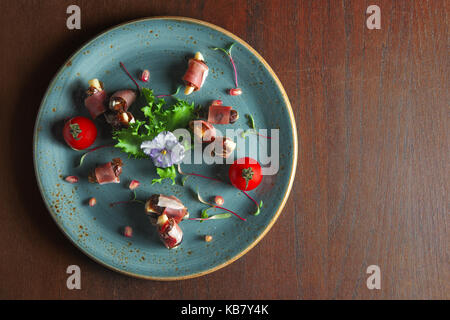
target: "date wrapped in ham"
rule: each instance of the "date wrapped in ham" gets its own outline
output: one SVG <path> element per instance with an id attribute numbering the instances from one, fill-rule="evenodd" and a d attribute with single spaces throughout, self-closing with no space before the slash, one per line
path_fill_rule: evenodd
<path id="1" fill-rule="evenodd" d="M 120 176 L 122 172 L 122 168 L 123 164 L 122 160 L 119 158 L 115 158 L 111 160 L 113 161 L 98 166 L 89 174 L 88 178 L 89 182 L 93 183 L 97 183 L 101 185 L 111 183 L 120 183 Z"/>
<path id="2" fill-rule="evenodd" d="M 239 117 L 239 113 L 230 106 L 223 106 L 221 100 L 216 100 L 209 106 L 208 117 L 208 122 L 214 124 L 228 124 L 236 122 Z"/>
<path id="3" fill-rule="evenodd" d="M 89 88 L 87 91 L 87 96 L 84 101 L 85 106 L 88 110 L 92 118 L 95 119 L 100 115 L 106 112 L 105 101 L 107 97 L 107 93 L 103 88 L 103 83 L 97 79 L 93 79 L 88 82 L 89 84 Z"/>
<path id="4" fill-rule="evenodd" d="M 168 218 L 166 214 L 162 214 L 157 221 L 157 227 L 159 236 L 161 240 L 168 250 L 176 247 L 181 244 L 183 237 L 183 233 L 177 222 L 172 218 Z"/>
<path id="5" fill-rule="evenodd" d="M 204 143 L 208 143 L 214 141 L 216 136 L 216 130 L 214 126 L 210 123 L 206 121 L 202 120 L 192 120 L 189 125 L 191 129 L 193 132 L 195 139 Z"/>
<path id="6" fill-rule="evenodd" d="M 234 141 L 227 137 L 216 137 L 215 141 L 213 142 L 214 146 L 214 148 L 212 151 L 213 156 L 218 156 L 223 158 L 227 158 L 232 154 L 236 147 L 236 143 Z"/>
<path id="7" fill-rule="evenodd" d="M 209 69 L 204 60 L 203 55 L 199 52 L 197 52 L 194 58 L 189 59 L 188 64 L 188 68 L 182 79 L 186 83 L 185 94 L 188 95 L 194 91 L 198 91 L 203 85 L 208 75 Z"/>
<path id="8" fill-rule="evenodd" d="M 149 215 L 151 223 L 156 224 L 159 217 L 164 214 L 169 218 L 174 219 L 175 222 L 178 223 L 189 216 L 188 210 L 182 203 L 179 199 L 174 196 L 168 196 L 161 194 L 153 194 L 148 200 L 145 205 L 145 212 Z"/>
<path id="9" fill-rule="evenodd" d="M 133 104 L 136 99 L 137 95 L 136 91 L 130 89 L 126 89 L 124 90 L 120 90 L 115 92 L 111 97 L 109 103 L 109 107 L 112 111 L 121 112 L 119 113 L 127 112 L 128 108 Z"/>

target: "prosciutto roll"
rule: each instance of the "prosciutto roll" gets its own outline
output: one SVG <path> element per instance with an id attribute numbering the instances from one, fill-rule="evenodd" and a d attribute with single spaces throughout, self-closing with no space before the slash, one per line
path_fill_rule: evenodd
<path id="1" fill-rule="evenodd" d="M 209 69 L 207 65 L 204 62 L 194 58 L 188 60 L 188 68 L 182 79 L 185 81 L 186 85 L 193 87 L 194 91 L 198 91 L 203 85 L 207 77 Z"/>
<path id="2" fill-rule="evenodd" d="M 160 194 L 156 194 L 151 196 L 145 205 L 145 210 L 147 214 L 149 214 L 151 222 L 156 225 L 158 219 L 161 215 L 165 215 L 169 218 L 173 219 L 177 223 L 181 222 L 184 219 L 189 216 L 187 209 L 182 203 L 179 199 L 174 196 L 168 196 Z"/>
<path id="3" fill-rule="evenodd" d="M 159 217 L 157 224 L 158 226 L 158 233 L 161 240 L 168 250 L 178 246 L 182 241 L 183 237 L 183 233 L 177 222 L 173 218 L 169 218 L 164 214 Z"/>
<path id="4" fill-rule="evenodd" d="M 90 174 L 88 178 L 90 183 L 97 183 L 101 185 L 111 183 L 120 183 L 120 179 L 119 176 L 121 176 L 123 163 L 120 158 L 115 158 L 110 162 L 106 163 L 95 168 Z"/>
<path id="5" fill-rule="evenodd" d="M 216 100 L 210 105 L 208 115 L 208 122 L 214 124 L 228 124 L 236 122 L 238 120 L 239 116 L 238 112 L 235 110 L 230 106 L 224 106 L 222 105 L 220 100 Z M 218 102 L 216 101 L 220 101 L 220 105 Z"/>
<path id="6" fill-rule="evenodd" d="M 216 130 L 214 126 L 210 123 L 206 121 L 202 120 L 194 120 L 190 122 L 190 127 L 192 130 L 195 138 L 205 143 L 208 143 L 214 141 L 216 136 Z"/>
<path id="7" fill-rule="evenodd" d="M 95 90 L 91 90 L 91 87 L 89 91 L 88 91 L 88 95 L 84 101 L 85 106 L 88 110 L 92 118 L 95 119 L 100 115 L 106 112 L 105 101 L 107 97 L 107 95 L 106 91 L 102 90 L 101 91 Z M 91 93 L 90 95 L 89 93 L 90 91 Z"/>
<path id="8" fill-rule="evenodd" d="M 128 108 L 133 104 L 136 99 L 137 95 L 136 91 L 128 89 L 124 89 L 126 90 L 120 90 L 115 92 L 111 97 L 109 102 L 109 106 L 111 110 L 116 111 L 123 113 L 123 112 L 127 112 Z"/>

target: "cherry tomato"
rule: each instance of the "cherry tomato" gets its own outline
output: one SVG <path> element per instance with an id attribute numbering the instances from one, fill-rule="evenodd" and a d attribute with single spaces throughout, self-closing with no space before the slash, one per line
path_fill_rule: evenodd
<path id="1" fill-rule="evenodd" d="M 63 129 L 63 135 L 64 139 L 68 145 L 72 148 L 76 150 L 82 150 L 87 148 L 91 146 L 94 142 L 97 136 L 97 129 L 94 123 L 89 119 L 84 117 L 78 116 L 80 117 L 75 117 L 67 121 Z"/>
<path id="2" fill-rule="evenodd" d="M 261 167 L 259 163 L 255 160 L 248 157 L 238 159 L 230 166 L 229 173 L 229 177 L 232 184 L 237 188 L 241 190 L 247 191 L 255 189 L 260 183 L 262 179 L 261 171 Z"/>

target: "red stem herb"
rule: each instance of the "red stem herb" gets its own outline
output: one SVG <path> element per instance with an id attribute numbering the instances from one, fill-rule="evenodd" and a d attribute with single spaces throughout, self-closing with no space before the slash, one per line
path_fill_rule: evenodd
<path id="1" fill-rule="evenodd" d="M 136 80 L 133 78 L 126 68 L 122 62 L 120 62 L 120 65 L 125 72 L 128 76 L 134 83 L 136 86 L 138 90 L 139 91 L 140 91 L 140 87 Z"/>
<path id="2" fill-rule="evenodd" d="M 238 88 L 237 69 L 234 61 L 231 54 L 231 50 L 235 43 L 232 43 L 227 49 L 215 47 L 216 48 L 211 48 L 214 50 L 219 50 L 223 52 L 228 56 L 233 68 L 234 73 L 234 77 L 235 87 Z"/>
<path id="3" fill-rule="evenodd" d="M 196 176 L 207 179 L 223 183 L 227 184 L 224 181 L 214 178 L 198 174 L 192 173 L 186 173 L 181 170 L 181 166 L 179 164 L 178 167 L 178 172 L 182 175 L 189 175 Z M 257 213 L 258 212 L 259 213 L 260 206 L 255 199 L 251 197 L 248 193 L 243 190 L 237 189 L 243 192 L 247 197 L 253 201 L 258 209 Z M 246 221 L 246 220 L 242 218 L 233 212 L 227 209 L 217 206 L 218 205 L 208 204 L 219 209 L 222 209 L 230 212 L 236 215 L 240 218 Z"/>

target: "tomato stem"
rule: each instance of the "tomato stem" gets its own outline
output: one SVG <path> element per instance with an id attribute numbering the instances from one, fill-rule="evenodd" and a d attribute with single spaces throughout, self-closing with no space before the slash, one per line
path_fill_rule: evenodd
<path id="1" fill-rule="evenodd" d="M 242 178 L 244 178 L 246 182 L 245 190 L 246 188 L 247 190 L 249 181 L 253 179 L 253 177 L 254 173 L 252 168 L 250 167 L 248 168 L 242 169 L 241 174 Z"/>

